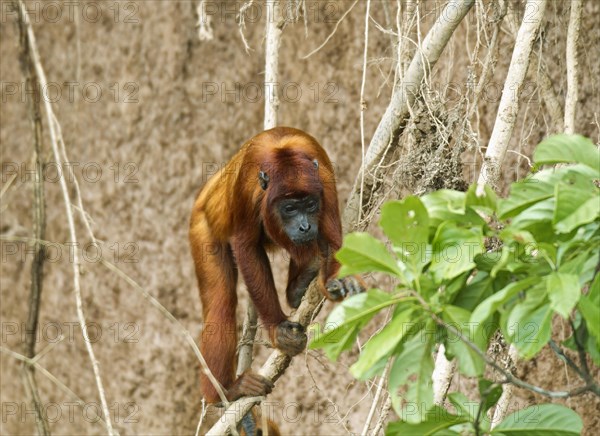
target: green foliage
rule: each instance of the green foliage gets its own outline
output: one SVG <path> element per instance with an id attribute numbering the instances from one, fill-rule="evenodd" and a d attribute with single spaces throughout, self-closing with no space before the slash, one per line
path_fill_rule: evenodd
<path id="1" fill-rule="evenodd" d="M 583 425 L 579 416 L 572 410 L 563 406 L 552 404 L 543 404 L 541 405 L 535 405 L 515 412 L 509 415 L 491 431 L 491 435 L 501 435 L 554 436 L 575 436 L 581 433 Z"/>
<path id="2" fill-rule="evenodd" d="M 401 421 L 390 424 L 386 434 L 457 434 L 477 430 L 494 434 L 578 434 L 581 429 L 581 419 L 568 408 L 551 404 L 533 406 L 508 416 L 491 431 L 485 414 L 498 400 L 502 387 L 483 378 L 485 363 L 482 357 L 494 332 L 499 329 L 525 360 L 533 357 L 550 341 L 553 317 L 571 319 L 575 328 L 574 335 L 558 346 L 574 348 L 581 345 L 597 364 L 600 360 L 600 277 L 598 270 L 600 243 L 600 155 L 595 145 L 581 136 L 556 135 L 542 142 L 534 152 L 535 172 L 525 179 L 512 184 L 509 197 L 500 200 L 488 186 L 471 186 L 466 193 L 448 190 L 437 191 L 419 198 L 412 196 L 385 204 L 382 209 L 380 225 L 387 238 L 385 243 L 365 233 L 349 234 L 338 254 L 343 275 L 377 272 L 392 275 L 398 283 L 392 293 L 374 289 L 346 300 L 331 312 L 324 333 L 315 328 L 315 337 L 310 348 L 322 348 L 331 360 L 352 347 L 358 335 L 379 312 L 385 309 L 390 320 L 375 332 L 362 348 L 360 356 L 350 369 L 355 378 L 363 380 L 381 374 L 389 361 L 389 391 L 394 409 Z M 467 376 L 479 378 L 480 398 L 474 409 L 463 394 L 457 392 L 449 394 L 455 413 L 434 405 L 431 376 L 434 368 L 433 356 L 438 344 L 444 344 L 447 358 L 456 358 L 459 372 Z M 549 164 L 562 164 L 555 168 L 539 168 Z"/>

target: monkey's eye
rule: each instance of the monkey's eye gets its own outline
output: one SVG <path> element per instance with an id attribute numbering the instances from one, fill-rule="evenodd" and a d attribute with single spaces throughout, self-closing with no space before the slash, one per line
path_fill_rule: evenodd
<path id="1" fill-rule="evenodd" d="M 309 212 L 313 212 L 317 210 L 318 206 L 318 203 L 315 201 L 310 201 L 307 205 L 307 209 Z"/>
<path id="2" fill-rule="evenodd" d="M 284 207 L 283 209 L 286 214 L 289 215 L 293 214 L 296 210 L 296 207 L 293 205 L 289 204 L 285 206 Z"/>

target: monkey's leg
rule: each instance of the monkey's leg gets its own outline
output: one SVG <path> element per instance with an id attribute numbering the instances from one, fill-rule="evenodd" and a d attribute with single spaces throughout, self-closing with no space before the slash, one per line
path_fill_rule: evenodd
<path id="1" fill-rule="evenodd" d="M 235 315 L 237 303 L 236 287 L 237 273 L 230 250 L 227 244 L 220 243 L 212 238 L 211 230 L 204 217 L 200 217 L 190 230 L 190 241 L 199 287 L 203 313 L 203 325 L 200 348 L 210 370 L 225 390 L 234 383 L 234 363 L 237 339 L 236 334 L 236 320 Z M 201 386 L 204 397 L 209 402 L 219 402 L 220 398 L 215 388 L 203 371 L 201 377 Z"/>
<path id="2" fill-rule="evenodd" d="M 190 231 L 190 238 L 202 303 L 204 324 L 201 339 L 200 349 L 209 369 L 224 389 L 227 400 L 232 401 L 243 396 L 259 396 L 270 392 L 273 386 L 272 382 L 261 376 L 250 371 L 235 379 L 235 369 L 237 342 L 236 310 L 237 302 L 236 288 L 237 280 L 237 271 L 230 245 L 213 239 L 211 230 L 202 215 L 195 222 Z M 215 403 L 221 400 L 215 388 L 206 375 L 201 372 L 201 386 L 204 397 L 210 403 Z"/>

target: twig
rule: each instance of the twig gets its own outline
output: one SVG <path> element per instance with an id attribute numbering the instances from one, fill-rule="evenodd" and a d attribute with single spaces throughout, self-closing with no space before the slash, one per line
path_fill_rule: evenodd
<path id="1" fill-rule="evenodd" d="M 39 354 L 33 359 L 29 359 L 29 358 L 11 350 L 0 346 L 0 352 L 8 355 L 22 362 L 27 365 L 30 365 L 36 368 L 41 374 L 45 376 L 60 389 L 75 400 L 80 406 L 85 407 L 89 404 L 85 402 L 80 397 L 45 368 L 37 362 Z M 105 428 L 108 428 L 104 419 L 98 415 L 98 419 Z"/>
<path id="2" fill-rule="evenodd" d="M 587 378 L 586 377 L 585 373 L 577 366 L 573 360 L 569 358 L 559 346 L 551 339 L 549 342 L 550 347 L 561 360 L 562 360 L 570 367 L 583 379 Z"/>
<path id="3" fill-rule="evenodd" d="M 387 383 L 389 370 L 390 370 L 392 359 L 388 359 L 386 366 L 382 375 L 379 381 L 374 399 L 366 420 L 362 431 L 361 436 L 366 436 L 368 432 L 373 417 L 380 398 L 383 391 L 383 385 Z"/>
<path id="4" fill-rule="evenodd" d="M 115 265 L 101 256 L 98 262 L 111 271 L 115 273 L 124 280 L 136 290 L 147 300 L 167 319 L 174 325 L 190 346 L 201 364 L 201 369 L 214 386 L 224 404 L 228 404 L 226 397 L 221 386 L 208 367 L 197 345 L 188 330 L 154 297 L 150 294 L 130 276 L 120 269 Z M 0 240 L 32 242 L 30 238 L 12 236 L 4 235 L 0 235 Z M 42 240 L 44 241 L 38 241 L 44 245 L 52 244 L 54 246 L 59 245 L 62 247 L 69 248 L 64 244 Z M 32 359 L 34 363 L 44 354 L 49 350 L 44 349 Z"/>
<path id="5" fill-rule="evenodd" d="M 382 408 L 379 418 L 375 427 L 371 435 L 376 436 L 382 428 L 383 424 L 387 418 L 387 417 L 392 405 L 391 402 L 391 396 L 388 395 L 383 407 Z"/>
<path id="6" fill-rule="evenodd" d="M 445 328 L 451 333 L 455 335 L 484 360 L 485 363 L 504 376 L 506 379 L 500 382 L 504 384 L 508 383 L 531 391 L 550 398 L 566 398 L 583 394 L 589 391 L 596 393 L 597 386 L 587 384 L 583 387 L 577 388 L 571 391 L 555 391 L 547 390 L 523 381 L 491 359 L 478 347 L 454 327 L 446 323 L 428 308 L 427 304 L 420 296 L 416 298 L 423 304 L 425 309 L 429 311 L 432 318 L 437 324 Z M 418 295 L 415 291 L 414 296 Z"/>
<path id="7" fill-rule="evenodd" d="M 360 126 L 361 148 L 361 161 L 364 161 L 365 157 L 365 144 L 364 121 L 364 113 L 366 109 L 366 102 L 364 98 L 364 94 L 366 81 L 368 48 L 369 34 L 369 18 L 371 1 L 367 0 L 365 16 L 364 46 L 363 57 L 363 67 L 360 94 Z M 359 201 L 361 205 L 363 202 L 364 180 L 365 173 L 363 171 L 361 174 Z M 358 208 L 357 222 L 361 221 L 362 208 Z"/>
<path id="8" fill-rule="evenodd" d="M 200 0 L 197 6 L 196 10 L 198 17 L 198 21 L 196 25 L 198 28 L 198 36 L 200 41 L 208 41 L 213 40 L 214 37 L 212 25 L 212 17 L 207 14 L 206 7 L 206 0 Z"/>
<path id="9" fill-rule="evenodd" d="M 112 263 L 101 257 L 100 262 L 110 270 L 114 272 L 142 294 L 155 308 L 176 327 L 194 352 L 200 362 L 202 370 L 216 390 L 221 400 L 225 404 L 229 404 L 227 400 L 224 392 L 220 384 L 216 379 L 210 370 L 206 362 L 197 345 L 188 330 L 184 328 L 178 320 L 154 297 L 150 294 L 132 278 Z"/>
<path id="10" fill-rule="evenodd" d="M 82 334 L 92 367 L 104 417 L 106 422 L 109 435 L 117 434 L 113 428 L 99 368 L 99 364 L 95 356 L 91 342 L 89 338 L 83 307 L 80 283 L 80 267 L 78 250 L 73 251 L 73 281 L 78 319 L 82 330 Z M 47 80 L 40 59 L 32 26 L 25 6 L 22 0 L 18 0 L 21 18 L 27 29 L 30 53 L 41 89 L 47 89 Z M 68 224 L 70 243 L 77 244 L 77 239 L 71 201 L 65 178 L 60 176 L 59 180 L 64 202 Z M 53 110 L 49 100 L 44 98 L 44 105 L 50 132 L 52 150 L 56 163 L 61 162 Z"/>
<path id="11" fill-rule="evenodd" d="M 301 56 L 301 59 L 306 59 L 314 54 L 320 50 L 326 45 L 336 32 L 338 28 L 339 25 L 355 6 L 358 2 L 358 0 L 355 0 L 354 2 L 349 8 L 341 17 L 336 23 L 333 30 L 327 37 L 324 42 L 312 51 L 309 53 L 303 56 Z"/>
<path id="12" fill-rule="evenodd" d="M 257 330 L 257 313 L 254 305 L 251 300 L 248 303 L 246 316 L 243 323 L 242 336 L 238 345 L 238 362 L 236 374 L 238 377 L 251 366 L 253 355 L 253 346 Z"/>
<path id="13" fill-rule="evenodd" d="M 231 412 L 228 408 L 227 410 L 210 430 L 206 434 L 206 436 L 220 436 L 229 433 L 237 433 L 236 428 L 238 421 L 239 414 Z M 265 397 L 244 397 L 235 402 L 238 408 L 246 411 L 242 414 L 242 418 L 254 406 L 263 401 Z"/>
<path id="14" fill-rule="evenodd" d="M 600 396 L 600 388 L 595 382 L 591 374 L 587 363 L 587 359 L 584 346 L 581 341 L 581 339 L 578 335 L 577 330 L 574 325 L 571 319 L 569 321 L 573 332 L 573 336 L 577 347 L 579 360 L 580 360 L 581 370 L 583 374 L 583 378 L 586 382 L 586 384 L 592 387 L 592 391 L 598 396 Z"/>
<path id="15" fill-rule="evenodd" d="M 244 48 L 247 54 L 252 50 L 248 43 L 244 33 L 246 27 L 245 20 L 245 16 L 246 10 L 253 6 L 254 0 L 250 0 L 241 6 L 237 17 L 238 23 L 238 27 L 241 38 L 244 45 Z"/>
<path id="16" fill-rule="evenodd" d="M 38 241 L 44 239 L 46 226 L 45 209 L 45 195 L 43 174 L 42 141 L 42 126 L 39 102 L 41 97 L 39 89 L 36 85 L 37 79 L 30 55 L 28 36 L 20 8 L 16 8 L 19 14 L 18 27 L 19 27 L 21 55 L 20 64 L 26 88 L 35 90 L 27 101 L 28 112 L 33 134 L 35 169 L 33 185 L 33 240 Z M 35 348 L 39 318 L 41 293 L 43 288 L 43 270 L 45 258 L 45 248 L 40 242 L 33 242 L 33 249 L 34 255 L 31 267 L 31 282 L 28 306 L 28 317 L 26 323 L 25 356 L 32 359 L 35 355 Z M 22 370 L 22 375 L 26 390 L 34 406 L 38 434 L 45 435 L 50 435 L 49 425 L 43 409 L 35 376 L 35 368 L 30 364 L 24 363 Z"/>
<path id="17" fill-rule="evenodd" d="M 496 405 L 492 416 L 491 423 L 492 428 L 502 421 L 508 411 L 510 401 L 513 396 L 513 390 L 514 386 L 506 383 L 503 387 L 503 392 Z M 508 359 L 507 368 L 514 366 L 518 360 L 518 355 L 516 347 L 512 343 L 509 347 L 507 354 Z M 505 370 L 510 374 L 513 374 L 509 369 Z"/>

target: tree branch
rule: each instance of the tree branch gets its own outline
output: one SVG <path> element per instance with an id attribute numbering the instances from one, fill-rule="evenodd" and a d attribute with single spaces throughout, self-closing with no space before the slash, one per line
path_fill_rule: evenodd
<path id="1" fill-rule="evenodd" d="M 517 35 L 516 42 L 499 106 L 498 112 L 482 166 L 478 181 L 480 186 L 486 183 L 494 187 L 496 186 L 500 167 L 503 161 L 512 134 L 519 110 L 519 95 L 529 66 L 533 44 L 537 36 L 543 20 L 547 0 L 528 0 L 525 9 L 532 12 L 526 14 Z"/>
<path id="2" fill-rule="evenodd" d="M 582 0 L 571 0 L 570 5 L 570 15 L 566 47 L 567 83 L 567 93 L 565 101 L 565 116 L 564 121 L 565 133 L 570 134 L 575 133 L 575 121 L 578 96 L 578 69 L 577 46 L 579 37 L 581 22 L 582 4 Z"/>
<path id="3" fill-rule="evenodd" d="M 410 114 L 409 109 L 414 103 L 419 93 L 423 80 L 429 76 L 432 69 L 441 55 L 453 33 L 474 4 L 475 0 L 450 0 L 436 21 L 423 42 L 422 46 L 416 52 L 402 80 L 395 88 L 391 101 L 384 114 L 372 138 L 347 203 L 343 218 L 344 230 L 349 231 L 358 226 L 357 218 L 362 210 L 361 216 L 368 216 L 365 211 L 368 207 L 368 201 L 380 188 L 372 171 L 378 166 L 386 163 L 395 147 L 403 126 Z M 361 188 L 363 193 L 363 202 L 360 201 Z M 364 187 L 360 187 L 364 176 Z"/>
<path id="4" fill-rule="evenodd" d="M 77 313 L 86 349 L 91 363 L 104 417 L 109 435 L 118 434 L 113 428 L 107 403 L 103 384 L 100 373 L 99 364 L 95 356 L 91 342 L 89 338 L 83 307 L 80 282 L 80 267 L 78 250 L 73 250 L 73 260 L 72 264 L 73 274 L 73 282 Z M 36 72 L 38 81 L 41 89 L 47 89 L 47 80 L 40 59 L 32 26 L 25 6 L 22 0 L 18 0 L 18 7 L 20 11 L 20 18 L 27 30 L 30 55 Z M 59 180 L 64 202 L 69 231 L 70 243 L 77 245 L 77 238 L 70 196 L 65 177 L 60 177 Z M 49 99 L 43 99 L 50 133 L 52 150 L 56 163 L 61 162 L 56 128 L 53 109 Z"/>
<path id="5" fill-rule="evenodd" d="M 25 355 L 29 358 L 34 358 L 40 308 L 40 302 L 43 285 L 43 270 L 45 258 L 45 247 L 38 241 L 44 239 L 46 226 L 45 211 L 45 197 L 43 173 L 42 142 L 42 126 L 39 102 L 41 98 L 39 88 L 35 86 L 38 81 L 29 51 L 29 39 L 19 5 L 14 4 L 19 16 L 18 24 L 20 37 L 19 39 L 21 52 L 20 65 L 27 89 L 33 89 L 33 93 L 27 100 L 28 112 L 33 135 L 35 169 L 33 185 L 33 259 L 31 267 L 31 282 L 28 306 L 28 317 L 26 322 Z M 27 393 L 34 406 L 38 435 L 50 435 L 48 420 L 44 413 L 35 376 L 35 367 L 28 362 L 23 361 L 22 376 Z"/>

